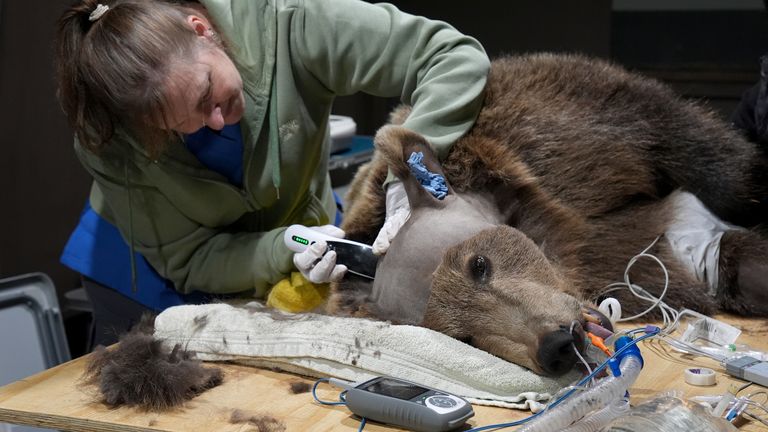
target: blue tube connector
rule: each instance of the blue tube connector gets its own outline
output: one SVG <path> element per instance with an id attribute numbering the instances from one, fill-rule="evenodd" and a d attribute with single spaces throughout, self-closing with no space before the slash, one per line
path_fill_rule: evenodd
<path id="1" fill-rule="evenodd" d="M 608 365 L 614 377 L 621 376 L 620 364 L 624 357 L 632 355 L 638 359 L 642 368 L 645 365 L 639 348 L 632 338 L 625 336 L 621 336 L 614 343 L 615 352 L 619 352 L 622 348 L 627 347 L 618 355 L 608 361 Z"/>

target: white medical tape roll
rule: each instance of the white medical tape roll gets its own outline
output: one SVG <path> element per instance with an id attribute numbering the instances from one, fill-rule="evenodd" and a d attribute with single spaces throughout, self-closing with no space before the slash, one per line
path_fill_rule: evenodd
<path id="1" fill-rule="evenodd" d="M 700 386 L 708 386 L 716 384 L 716 377 L 715 373 L 712 369 L 706 368 L 689 368 L 685 370 L 684 375 L 685 382 L 691 385 Z"/>

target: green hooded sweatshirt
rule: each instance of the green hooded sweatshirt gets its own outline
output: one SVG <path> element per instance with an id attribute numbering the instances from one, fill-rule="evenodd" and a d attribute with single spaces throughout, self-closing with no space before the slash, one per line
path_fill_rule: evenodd
<path id="1" fill-rule="evenodd" d="M 333 221 L 336 210 L 327 169 L 330 142 L 328 119 L 335 96 L 365 92 L 376 96 L 397 97 L 414 107 L 404 126 L 427 137 L 443 157 L 451 144 L 470 129 L 479 111 L 490 63 L 480 44 L 444 23 L 406 14 L 387 4 L 375 5 L 355 0 L 201 0 L 218 30 L 230 45 L 230 53 L 243 79 L 246 110 L 240 122 L 244 148 L 242 189 L 230 184 L 225 177 L 203 166 L 180 142 L 169 143 L 162 156 L 155 160 L 127 132 L 118 130 L 110 143 L 97 156 L 75 142 L 76 154 L 94 178 L 90 199 L 93 210 L 117 226 L 129 245 L 144 256 L 161 275 L 171 280 L 179 292 L 230 293 L 248 291 L 260 296 L 293 270 L 292 254 L 283 243 L 283 228 L 291 224 L 320 225 Z"/>

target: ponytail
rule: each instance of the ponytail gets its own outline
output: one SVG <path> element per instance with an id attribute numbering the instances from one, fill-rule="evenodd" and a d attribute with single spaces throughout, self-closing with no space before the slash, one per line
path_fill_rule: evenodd
<path id="1" fill-rule="evenodd" d="M 149 155 L 158 156 L 167 140 L 170 132 L 150 123 L 147 118 L 156 115 L 165 120 L 166 101 L 162 90 L 170 65 L 190 54 L 196 48 L 197 40 L 194 31 L 186 25 L 186 16 L 192 11 L 181 4 L 166 0 L 81 0 L 62 15 L 58 22 L 55 63 L 59 103 L 82 145 L 94 152 L 101 150 L 113 137 L 117 128 L 129 129 L 134 137 L 142 140 Z M 92 17 L 100 3 L 109 9 L 102 8 Z"/>
<path id="2" fill-rule="evenodd" d="M 96 106 L 97 102 L 86 94 L 88 89 L 79 73 L 78 57 L 84 43 L 85 36 L 93 23 L 89 21 L 89 15 L 97 6 L 97 0 L 85 0 L 66 11 L 59 20 L 58 25 L 55 61 L 58 86 L 57 97 L 62 108 L 71 125 L 75 129 L 76 133 L 85 145 L 93 149 L 99 148 L 114 134 L 114 128 L 108 116 L 98 113 L 104 113 L 106 109 Z M 90 124 L 90 128 L 85 127 L 86 123 Z"/>

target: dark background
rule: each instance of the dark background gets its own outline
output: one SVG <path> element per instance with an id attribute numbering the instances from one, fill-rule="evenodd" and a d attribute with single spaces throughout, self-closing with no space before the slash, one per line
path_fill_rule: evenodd
<path id="1" fill-rule="evenodd" d="M 432 0 L 394 0 L 395 4 L 405 11 L 447 21 L 463 32 L 479 39 L 491 56 L 537 51 L 576 52 L 610 59 L 629 68 L 667 81 L 683 95 L 707 102 L 727 119 L 743 92 L 758 79 L 759 55 L 768 50 L 768 20 L 761 1 L 757 0 L 498 0 L 486 0 L 475 4 Z M 72 153 L 72 135 L 56 102 L 53 76 L 52 51 L 55 22 L 70 0 L 0 0 L 0 136 L 2 140 L 0 169 L 0 278 L 36 271 L 46 272 L 56 284 L 65 318 L 74 316 L 62 294 L 80 286 L 78 275 L 59 264 L 58 257 L 86 199 L 90 180 Z M 358 95 L 339 99 L 335 113 L 354 116 L 361 134 L 372 134 L 385 120 L 388 112 L 397 101 Z"/>

